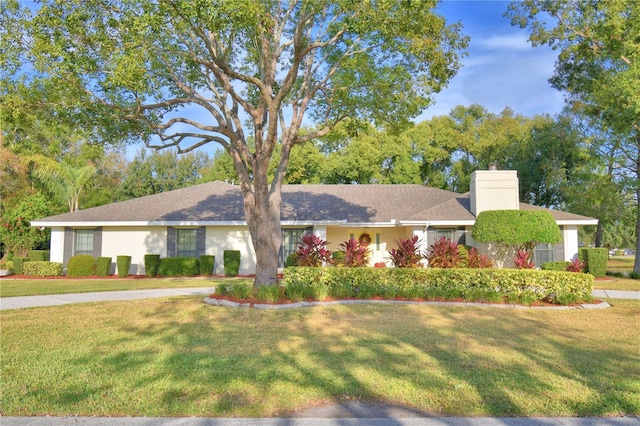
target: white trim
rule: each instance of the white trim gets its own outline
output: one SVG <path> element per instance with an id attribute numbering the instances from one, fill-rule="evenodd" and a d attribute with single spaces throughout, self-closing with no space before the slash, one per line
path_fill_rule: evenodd
<path id="1" fill-rule="evenodd" d="M 435 226 L 456 226 L 454 227 L 463 226 L 471 226 L 475 224 L 475 220 L 471 221 L 472 220 L 443 220 L 437 221 L 439 220 L 434 221 L 430 220 L 431 221 L 405 221 L 399 222 L 404 226 L 426 226 L 430 227 Z"/>
<path id="2" fill-rule="evenodd" d="M 247 226 L 247 221 L 94 221 L 57 222 L 43 221 L 32 221 L 30 226 L 37 227 L 71 227 L 78 228 L 82 227 L 86 228 L 99 227 L 128 227 L 161 226 L 187 226 L 191 227 L 198 226 Z M 282 221 L 280 226 L 325 226 L 329 225 L 340 226 L 344 226 L 346 221 Z"/>
<path id="3" fill-rule="evenodd" d="M 584 219 L 580 220 L 558 220 L 556 221 L 558 225 L 573 225 L 580 226 L 597 225 L 599 221 L 597 220 L 599 219 Z"/>

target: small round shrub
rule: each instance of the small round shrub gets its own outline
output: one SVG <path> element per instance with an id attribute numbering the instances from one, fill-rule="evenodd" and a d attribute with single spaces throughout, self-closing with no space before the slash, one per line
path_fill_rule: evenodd
<path id="1" fill-rule="evenodd" d="M 83 254 L 74 256 L 70 259 L 67 268 L 67 276 L 72 277 L 83 277 L 92 276 L 96 274 L 96 261 L 94 257 L 87 254 Z"/>
<path id="2" fill-rule="evenodd" d="M 292 267 L 299 266 L 299 257 L 295 252 L 288 255 L 285 261 L 285 263 L 284 267 Z"/>

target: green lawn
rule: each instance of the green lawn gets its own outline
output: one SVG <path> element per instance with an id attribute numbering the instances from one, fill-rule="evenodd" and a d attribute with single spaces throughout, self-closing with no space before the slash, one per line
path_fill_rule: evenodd
<path id="1" fill-rule="evenodd" d="M 607 263 L 607 271 L 624 272 L 632 272 L 634 263 L 635 259 L 635 256 L 611 256 Z"/>
<path id="2" fill-rule="evenodd" d="M 141 277 L 121 279 L 116 278 L 100 279 L 8 279 L 0 280 L 0 297 L 7 297 L 37 295 L 42 295 L 95 292 L 104 291 L 134 290 L 147 289 L 200 287 L 212 287 L 224 282 L 236 282 L 241 280 L 251 283 L 252 279 L 242 278 L 156 278 L 150 279 Z"/>
<path id="3" fill-rule="evenodd" d="M 282 416 L 295 410 L 336 400 L 357 399 L 398 404 L 443 415 L 486 416 L 614 416 L 640 413 L 640 354 L 638 350 L 640 301 L 611 301 L 613 307 L 599 310 L 527 310 L 399 305 L 330 306 L 277 311 L 212 307 L 203 303 L 198 296 L 36 308 L 3 312 L 1 321 L 0 382 L 2 415 L 173 416 Z"/>
<path id="4" fill-rule="evenodd" d="M 593 287 L 596 289 L 611 290 L 625 290 L 640 291 L 640 280 L 636 280 L 627 278 L 622 278 L 608 277 L 605 281 L 596 280 Z"/>

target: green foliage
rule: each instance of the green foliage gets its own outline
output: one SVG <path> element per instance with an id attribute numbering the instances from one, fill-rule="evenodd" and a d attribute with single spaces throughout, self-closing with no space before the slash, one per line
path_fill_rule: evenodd
<path id="1" fill-rule="evenodd" d="M 284 284 L 284 295 L 290 300 L 294 302 L 299 302 L 305 299 L 309 294 L 312 283 L 305 283 L 298 281 L 295 281 Z"/>
<path id="2" fill-rule="evenodd" d="M 224 274 L 227 276 L 237 276 L 239 272 L 241 260 L 241 252 L 238 250 L 226 250 L 223 252 L 224 270 Z"/>
<path id="3" fill-rule="evenodd" d="M 496 242 L 503 245 L 512 246 L 530 252 L 537 243 L 545 243 L 554 244 L 560 242 L 562 237 L 560 230 L 552 215 L 547 210 L 495 210 L 493 211 L 484 211 L 479 214 L 474 225 L 472 235 L 475 241 L 486 243 Z"/>
<path id="4" fill-rule="evenodd" d="M 131 265 L 132 257 L 127 255 L 121 255 L 116 257 L 117 275 L 121 278 L 128 277 Z"/>
<path id="5" fill-rule="evenodd" d="M 110 257 L 100 257 L 96 259 L 96 275 L 100 277 L 105 277 L 110 275 L 111 269 L 112 258 Z"/>
<path id="6" fill-rule="evenodd" d="M 23 264 L 23 274 L 29 276 L 45 277 L 56 276 L 63 276 L 63 267 L 62 263 L 57 262 L 43 261 L 30 261 Z"/>
<path id="7" fill-rule="evenodd" d="M 298 261 L 298 256 L 295 252 L 288 255 L 285 261 L 284 267 L 286 268 L 288 267 L 299 266 Z"/>
<path id="8" fill-rule="evenodd" d="M 13 259 L 13 269 L 16 275 L 23 275 L 23 265 L 30 260 L 26 257 L 21 257 L 15 256 Z"/>
<path id="9" fill-rule="evenodd" d="M 570 262 L 563 261 L 560 261 L 556 262 L 546 262 L 541 265 L 541 269 L 543 270 L 556 271 L 565 271 L 569 263 Z"/>
<path id="10" fill-rule="evenodd" d="M 258 300 L 263 302 L 270 303 L 276 303 L 282 299 L 282 292 L 283 290 L 281 286 L 271 285 L 266 286 L 260 286 L 255 293 Z"/>
<path id="11" fill-rule="evenodd" d="M 50 255 L 50 251 L 48 250 L 30 250 L 28 253 L 28 257 L 30 261 L 49 261 Z"/>
<path id="12" fill-rule="evenodd" d="M 578 274 L 562 271 L 550 271 L 501 269 L 417 268 L 313 268 L 298 267 L 285 269 L 283 281 L 285 286 L 293 285 L 301 289 L 309 288 L 313 285 L 325 285 L 329 290 L 329 296 L 333 298 L 350 298 L 359 297 L 358 292 L 364 292 L 360 297 L 383 296 L 393 294 L 404 298 L 445 299 L 451 300 L 461 298 L 489 302 L 508 300 L 523 304 L 530 304 L 536 302 L 547 302 L 561 304 L 573 303 L 579 301 L 590 301 L 594 277 L 589 274 Z"/>
<path id="13" fill-rule="evenodd" d="M 147 254 L 144 256 L 145 274 L 148 277 L 152 277 L 157 276 L 159 271 L 160 265 L 160 254 Z"/>
<path id="14" fill-rule="evenodd" d="M 85 254 L 73 256 L 69 261 L 67 267 L 67 276 L 72 277 L 84 277 L 96 275 L 96 260 L 92 255 Z"/>
<path id="15" fill-rule="evenodd" d="M 159 265 L 158 275 L 165 277 L 192 276 L 198 275 L 200 272 L 200 264 L 199 259 L 182 257 L 176 257 L 172 258 L 160 258 Z"/>
<path id="16" fill-rule="evenodd" d="M 232 297 L 238 299 L 245 299 L 249 298 L 253 296 L 254 288 L 250 285 L 242 283 L 235 283 L 230 286 L 227 294 Z"/>
<path id="17" fill-rule="evenodd" d="M 38 193 L 38 194 L 27 196 L 19 200 L 16 205 L 11 206 L 7 206 L 0 217 L 0 239 L 5 245 L 6 251 L 15 255 L 22 257 L 27 256 L 30 250 L 46 244 L 49 237 L 49 231 L 30 226 L 30 221 L 48 216 L 50 212 L 50 207 L 49 202 L 43 195 Z"/>
<path id="18" fill-rule="evenodd" d="M 606 276 L 606 272 L 608 256 L 608 250 L 605 248 L 579 248 L 579 259 L 586 264 L 585 271 L 591 274 L 597 278 L 600 278 Z"/>
<path id="19" fill-rule="evenodd" d="M 208 276 L 214 274 L 215 259 L 215 255 L 201 255 L 199 259 L 200 265 L 200 275 Z"/>

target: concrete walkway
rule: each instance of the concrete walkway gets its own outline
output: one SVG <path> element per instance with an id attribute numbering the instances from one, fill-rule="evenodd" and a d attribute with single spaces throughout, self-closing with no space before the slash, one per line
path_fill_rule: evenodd
<path id="1" fill-rule="evenodd" d="M 167 297 L 185 296 L 209 295 L 215 292 L 215 287 L 202 287 L 198 288 L 185 288 L 115 291 L 83 293 L 13 297 L 0 298 L 0 310 L 16 309 L 34 307 L 53 306 L 78 303 L 108 301 L 130 300 Z M 593 296 L 597 298 L 626 299 L 631 299 L 640 300 L 640 291 L 598 290 L 593 290 Z"/>

